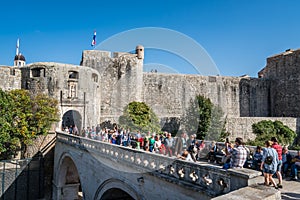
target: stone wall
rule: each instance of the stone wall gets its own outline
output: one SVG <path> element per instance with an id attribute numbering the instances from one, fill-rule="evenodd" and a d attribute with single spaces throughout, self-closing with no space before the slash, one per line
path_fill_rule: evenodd
<path id="1" fill-rule="evenodd" d="M 101 117 L 100 121 L 102 122 L 106 120 L 117 121 L 119 116 L 121 115 L 125 106 L 129 103 L 133 101 L 142 101 L 142 86 L 143 78 L 142 74 L 143 68 L 143 59 L 139 59 L 136 54 L 124 53 L 120 52 L 114 53 L 112 58 L 110 52 L 90 50 L 91 51 L 84 51 L 82 57 L 81 65 L 88 66 L 97 70 L 101 76 L 100 80 L 101 86 Z"/>
<path id="2" fill-rule="evenodd" d="M 300 69 L 300 49 L 296 50 L 287 50 L 286 52 L 267 58 L 267 65 L 264 69 L 263 75 L 264 79 L 270 80 L 270 100 L 271 105 L 270 112 L 270 116 L 277 117 L 300 117 L 300 90 L 298 89 L 300 86 L 300 82 L 299 78 L 300 74 L 299 67 Z"/>
<path id="3" fill-rule="evenodd" d="M 269 117 L 270 115 L 271 98 L 270 97 L 270 81 L 266 80 L 267 79 L 247 78 L 242 78 L 239 84 L 240 86 L 239 100 L 240 108 L 240 116 L 243 117 Z"/>
<path id="4" fill-rule="evenodd" d="M 232 117 L 227 119 L 226 128 L 226 129 L 230 134 L 230 138 L 233 142 L 234 141 L 236 137 L 241 137 L 246 140 L 249 139 L 253 139 L 257 136 L 252 132 L 252 124 L 259 122 L 263 120 L 269 120 L 273 121 L 277 120 L 283 122 L 283 124 L 294 130 L 294 131 L 299 130 L 299 125 L 298 120 L 297 118 L 285 117 L 235 117 L 237 118 Z"/>
<path id="5" fill-rule="evenodd" d="M 99 73 L 95 70 L 89 67 L 55 63 L 44 63 L 34 63 L 22 68 L 22 88 L 30 90 L 33 93 L 41 92 L 47 94 L 51 97 L 56 98 L 59 102 L 60 118 L 62 119 L 63 115 L 68 111 L 73 110 L 81 114 L 81 121 L 78 127 L 85 127 L 94 125 L 98 123 L 100 119 L 100 85 L 99 81 L 100 77 Z M 61 127 L 60 123 L 57 127 Z"/>
<path id="6" fill-rule="evenodd" d="M 13 67 L 4 66 L 0 66 L 0 87 L 2 90 L 6 90 L 19 89 L 21 88 L 21 72 L 19 68 Z"/>
<path id="7" fill-rule="evenodd" d="M 202 95 L 210 99 L 214 105 L 218 105 L 222 107 L 225 114 L 229 116 L 240 116 L 239 99 L 239 87 L 240 77 L 234 77 L 208 76 L 170 74 L 143 73 L 143 78 L 144 86 L 143 88 L 144 102 L 150 106 L 159 117 L 181 117 L 191 105 L 191 100 L 194 100 L 197 95 Z"/>

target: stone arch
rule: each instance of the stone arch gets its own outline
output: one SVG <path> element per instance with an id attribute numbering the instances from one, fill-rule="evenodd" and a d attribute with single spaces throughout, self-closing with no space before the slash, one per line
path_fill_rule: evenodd
<path id="1" fill-rule="evenodd" d="M 81 184 L 79 174 L 75 163 L 72 158 L 69 154 L 65 153 L 61 157 L 59 161 L 58 170 L 56 176 L 56 183 L 57 193 L 55 196 L 59 199 L 65 200 L 70 199 L 78 199 L 78 194 L 81 188 Z"/>
<path id="2" fill-rule="evenodd" d="M 80 112 L 79 112 L 75 110 L 69 110 L 65 112 L 62 117 L 62 128 L 69 127 L 70 127 L 70 125 L 74 126 L 75 125 L 77 126 L 78 132 L 79 133 L 82 127 L 82 118 Z"/>
<path id="3" fill-rule="evenodd" d="M 123 181 L 117 179 L 111 178 L 113 179 L 109 179 L 103 182 L 97 190 L 95 195 L 94 200 L 107 200 L 116 199 L 135 200 L 141 200 L 143 199 L 141 195 L 132 187 Z M 115 196 L 110 195 L 112 192 L 114 195 Z"/>

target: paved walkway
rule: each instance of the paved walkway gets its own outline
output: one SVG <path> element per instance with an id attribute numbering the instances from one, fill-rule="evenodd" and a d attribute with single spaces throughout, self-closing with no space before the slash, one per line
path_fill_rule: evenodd
<path id="1" fill-rule="evenodd" d="M 299 200 L 300 198 L 300 183 L 299 179 L 298 181 L 289 180 L 289 178 L 283 180 L 283 189 L 279 189 L 281 192 L 281 196 L 283 200 Z M 276 182 L 278 182 L 277 179 Z"/>

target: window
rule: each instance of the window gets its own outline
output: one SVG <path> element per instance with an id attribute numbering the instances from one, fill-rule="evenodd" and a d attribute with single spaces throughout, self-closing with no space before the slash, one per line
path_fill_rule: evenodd
<path id="1" fill-rule="evenodd" d="M 10 75 L 15 76 L 15 69 L 10 69 Z"/>
<path id="2" fill-rule="evenodd" d="M 31 73 L 32 77 L 45 77 L 45 69 L 43 68 L 33 68 L 35 69 L 31 69 Z"/>
<path id="3" fill-rule="evenodd" d="M 79 73 L 75 71 L 69 71 L 68 74 L 70 79 L 79 79 Z"/>
<path id="4" fill-rule="evenodd" d="M 92 80 L 97 83 L 98 81 L 98 75 L 94 73 L 92 75 Z"/>

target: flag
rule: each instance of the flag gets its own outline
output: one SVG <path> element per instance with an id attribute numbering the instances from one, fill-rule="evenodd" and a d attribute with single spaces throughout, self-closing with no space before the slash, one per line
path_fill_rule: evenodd
<path id="1" fill-rule="evenodd" d="M 96 31 L 94 31 L 93 39 L 91 45 L 91 46 L 95 46 L 96 44 Z"/>

